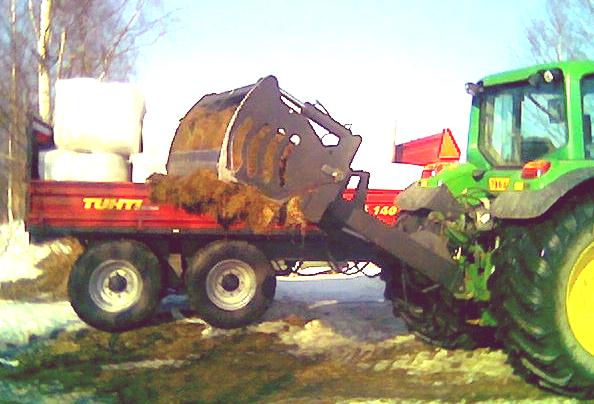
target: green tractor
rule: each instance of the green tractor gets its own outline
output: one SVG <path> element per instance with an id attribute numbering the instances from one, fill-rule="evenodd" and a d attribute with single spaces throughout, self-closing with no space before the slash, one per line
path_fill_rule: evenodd
<path id="1" fill-rule="evenodd" d="M 217 171 L 219 179 L 253 185 L 266 196 L 281 202 L 297 194 L 306 220 L 315 223 L 347 251 L 360 250 L 361 256 L 372 257 L 379 264 L 397 315 L 403 317 L 411 330 L 427 341 L 449 348 L 471 348 L 482 345 L 501 344 L 508 351 L 511 364 L 528 381 L 558 392 L 584 398 L 594 398 L 594 142 L 592 136 L 592 117 L 594 113 L 594 62 L 565 62 L 527 68 L 487 77 L 466 89 L 473 97 L 466 163 L 436 164 L 423 172 L 423 177 L 400 194 L 396 201 L 401 211 L 395 226 L 384 225 L 363 210 L 370 173 L 351 170 L 351 164 L 362 139 L 331 117 L 323 106 L 300 101 L 280 88 L 274 76 L 265 77 L 255 84 L 223 93 L 206 95 L 194 107 L 221 124 L 219 129 L 208 128 L 211 137 L 220 139 L 219 145 L 180 147 L 185 143 L 174 140 L 167 167 L 169 174 L 184 176 L 205 165 Z M 357 183 L 355 198 L 345 201 L 342 193 L 355 179 Z"/>
<path id="2" fill-rule="evenodd" d="M 405 318 L 410 328 L 426 340 L 448 347 L 472 347 L 497 341 L 503 344 L 516 371 L 529 381 L 558 392 L 581 397 L 592 397 L 594 393 L 594 142 L 592 136 L 592 117 L 594 113 L 594 63 L 578 61 L 536 66 L 486 77 L 476 84 L 467 83 L 467 91 L 473 96 L 466 163 L 445 165 L 425 171 L 422 179 L 406 190 L 397 201 L 404 212 L 397 225 L 409 232 L 432 232 L 442 236 L 442 246 L 450 251 L 464 273 L 464 285 L 454 292 L 438 287 L 425 276 L 404 266 L 392 276 L 391 291 L 396 311 Z"/>

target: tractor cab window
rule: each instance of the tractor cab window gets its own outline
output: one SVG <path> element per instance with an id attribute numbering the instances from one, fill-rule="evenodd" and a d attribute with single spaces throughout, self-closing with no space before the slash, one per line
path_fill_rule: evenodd
<path id="1" fill-rule="evenodd" d="M 582 109 L 583 113 L 582 117 L 583 123 L 583 132 L 586 158 L 590 159 L 594 159 L 594 143 L 592 135 L 592 118 L 594 115 L 594 76 L 583 78 L 581 91 L 582 93 Z"/>
<path id="2" fill-rule="evenodd" d="M 486 87 L 481 95 L 481 106 L 479 136 L 479 147 L 493 166 L 506 167 L 520 166 L 529 161 L 539 159 L 567 144 L 567 126 L 565 112 L 565 102 L 562 78 L 558 77 L 550 82 L 524 82 L 517 84 Z"/>

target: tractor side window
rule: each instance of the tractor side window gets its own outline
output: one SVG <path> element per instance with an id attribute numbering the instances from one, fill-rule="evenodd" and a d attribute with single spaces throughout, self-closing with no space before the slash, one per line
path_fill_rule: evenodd
<path id="1" fill-rule="evenodd" d="M 562 80 L 551 83 L 542 83 L 536 86 L 525 82 L 486 88 L 482 96 L 480 125 L 479 130 L 479 147 L 492 164 L 499 167 L 511 167 L 520 166 L 529 161 L 541 158 L 565 145 L 567 141 L 567 124 L 565 109 L 565 100 Z"/>
<path id="2" fill-rule="evenodd" d="M 488 97 L 483 104 L 482 113 L 483 120 L 482 124 L 486 133 L 485 146 L 489 155 L 495 158 L 498 163 L 513 160 L 513 156 L 515 152 L 513 142 L 509 142 L 509 135 L 513 130 L 513 94 L 503 93 L 496 97 Z"/>
<path id="3" fill-rule="evenodd" d="M 583 78 L 582 83 L 582 106 L 583 116 L 582 114 L 585 155 L 586 159 L 594 159 L 594 144 L 592 136 L 592 117 L 594 113 L 594 76 Z"/>

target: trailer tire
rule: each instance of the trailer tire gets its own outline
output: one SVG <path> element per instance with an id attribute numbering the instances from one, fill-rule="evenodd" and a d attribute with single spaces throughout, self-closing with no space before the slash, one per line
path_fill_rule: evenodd
<path id="1" fill-rule="evenodd" d="M 508 353 L 509 360 L 517 373 L 527 380 L 556 392 L 581 398 L 594 398 L 594 337 L 592 325 L 592 297 L 594 293 L 594 198 L 590 196 L 565 199 L 563 208 L 546 214 L 542 218 L 528 222 L 507 223 L 502 229 L 502 245 L 495 257 L 496 269 L 493 281 L 492 309 L 499 322 L 498 334 Z"/>
<path id="2" fill-rule="evenodd" d="M 495 331 L 492 327 L 483 327 L 469 322 L 480 317 L 480 305 L 475 302 L 457 299 L 448 291 L 417 271 L 399 262 L 390 277 L 391 289 L 390 295 L 392 299 L 394 315 L 403 319 L 410 331 L 426 342 L 449 349 L 474 349 L 480 347 L 491 347 L 496 346 Z M 421 211 L 413 213 L 402 213 L 398 220 L 396 225 L 410 233 L 421 230 L 428 231 L 436 231 L 428 221 L 427 216 L 428 212 Z M 447 248 L 444 242 L 443 248 Z"/>
<path id="3" fill-rule="evenodd" d="M 159 262 L 154 253 L 142 243 L 131 240 L 118 240 L 101 242 L 90 246 L 79 258 L 74 265 L 69 277 L 68 290 L 71 305 L 80 318 L 93 327 L 110 332 L 119 332 L 135 328 L 144 324 L 154 313 L 160 301 L 161 283 L 161 270 Z"/>
<path id="4" fill-rule="evenodd" d="M 185 280 L 190 304 L 200 317 L 211 325 L 219 328 L 228 329 L 237 328 L 248 325 L 258 320 L 265 312 L 273 301 L 276 287 L 276 279 L 275 272 L 268 258 L 255 246 L 243 241 L 215 241 L 202 249 L 195 255 L 185 275 Z"/>

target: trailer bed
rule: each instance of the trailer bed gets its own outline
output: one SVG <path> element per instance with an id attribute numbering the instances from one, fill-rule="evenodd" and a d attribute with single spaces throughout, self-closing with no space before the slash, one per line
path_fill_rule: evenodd
<path id="1" fill-rule="evenodd" d="M 29 192 L 29 205 L 27 221 L 28 229 L 33 236 L 43 236 L 92 233 L 143 233 L 168 235 L 187 234 L 247 234 L 251 232 L 244 223 L 239 222 L 227 228 L 220 227 L 215 218 L 207 215 L 193 214 L 175 206 L 155 204 L 150 199 L 150 190 L 148 185 L 128 182 L 106 183 L 39 181 L 31 181 Z M 393 224 L 399 211 L 393 202 L 400 190 L 378 189 L 371 189 L 367 195 L 366 208 L 369 213 L 388 224 Z M 271 235 L 297 231 L 293 229 L 278 226 L 270 231 Z M 314 225 L 310 225 L 305 229 L 306 233 L 318 233 L 321 231 Z M 353 190 L 347 190 L 343 197 L 348 200 L 353 196 Z"/>

